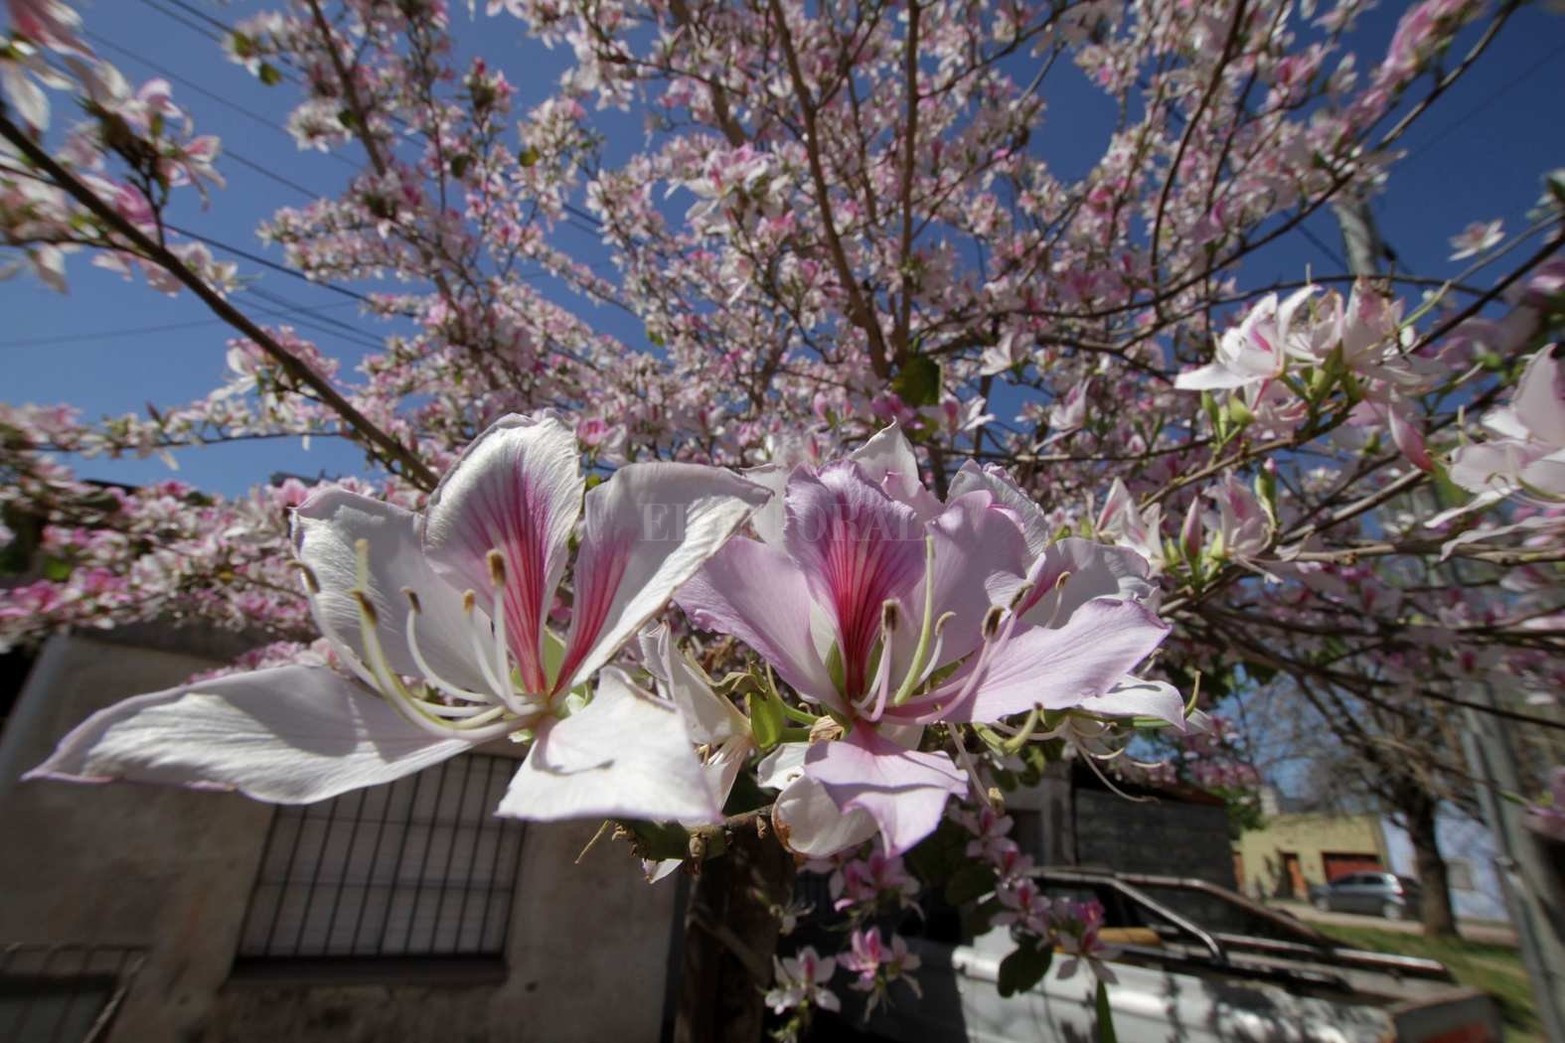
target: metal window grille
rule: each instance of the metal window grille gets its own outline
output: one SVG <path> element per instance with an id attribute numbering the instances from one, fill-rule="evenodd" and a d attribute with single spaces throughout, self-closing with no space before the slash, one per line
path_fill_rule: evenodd
<path id="1" fill-rule="evenodd" d="M 522 824 L 493 815 L 518 762 L 505 757 L 467 755 L 386 785 L 357 791 L 312 805 L 280 808 L 274 819 L 239 944 L 239 959 L 440 956 L 499 957 L 503 951 L 524 831 Z"/>
<path id="2" fill-rule="evenodd" d="M 7 1043 L 95 1043 L 103 1038 L 131 982 L 144 961 L 144 949 L 109 945 L 49 945 L 9 944 L 0 951 L 0 1041 Z"/>

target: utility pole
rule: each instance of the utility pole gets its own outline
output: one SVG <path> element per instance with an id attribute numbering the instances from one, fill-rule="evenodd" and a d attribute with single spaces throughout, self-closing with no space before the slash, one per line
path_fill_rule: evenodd
<path id="1" fill-rule="evenodd" d="M 1517 932 L 1520 952 L 1534 991 L 1534 1003 L 1547 1039 L 1553 1043 L 1565 1043 L 1565 897 L 1561 880 L 1543 847 L 1545 842 L 1523 826 L 1524 806 L 1499 794 L 1515 794 L 1521 791 L 1508 722 L 1494 714 L 1466 709 L 1468 732 L 1463 736 L 1465 751 L 1478 785 L 1478 800 L 1497 846 L 1496 862 Z M 1470 686 L 1470 700 L 1489 708 L 1496 705 L 1492 684 L 1485 682 Z"/>
<path id="2" fill-rule="evenodd" d="M 1565 1043 L 1565 884 L 1544 848 L 1544 841 L 1523 826 L 1523 806 L 1510 798 L 1522 791 L 1509 724 L 1496 714 L 1470 708 L 1463 711 L 1467 727 L 1462 741 L 1486 824 L 1496 844 L 1496 863 L 1545 1036 L 1552 1043 Z M 1333 203 L 1351 273 L 1359 278 L 1382 275 L 1382 261 L 1395 261 L 1395 255 L 1380 236 L 1366 198 L 1355 191 Z M 1470 703 L 1490 709 L 1498 709 L 1492 682 L 1487 680 L 1467 686 Z M 1452 571 L 1460 570 L 1460 562 L 1451 562 Z"/>
<path id="3" fill-rule="evenodd" d="M 1332 209 L 1341 231 L 1344 248 L 1350 273 L 1358 277 L 1374 277 L 1382 274 L 1382 262 L 1395 261 L 1396 256 L 1381 237 L 1366 197 L 1351 189 L 1332 203 Z"/>

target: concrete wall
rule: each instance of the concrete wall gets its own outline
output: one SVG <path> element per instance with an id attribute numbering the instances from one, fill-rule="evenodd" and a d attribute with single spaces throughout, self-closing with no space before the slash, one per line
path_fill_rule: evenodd
<path id="1" fill-rule="evenodd" d="M 165 688 L 215 664 L 210 659 L 81 637 L 61 637 L 46 646 L 0 742 L 0 943 L 109 944 L 144 947 L 149 954 L 116 1021 L 111 1043 L 319 1040 L 339 1043 L 394 1038 L 400 1041 L 653 1041 L 660 1036 L 676 892 L 672 882 L 647 887 L 625 847 L 602 843 L 579 866 L 572 863 L 596 830 L 595 822 L 530 826 L 525 839 L 502 980 L 472 985 L 428 982 L 400 974 L 396 983 L 347 985 L 325 980 L 291 984 L 230 979 L 230 968 L 271 817 L 270 807 L 235 796 L 135 785 L 80 786 L 46 781 L 20 783 L 17 776 L 43 759 L 67 730 L 92 712 L 125 696 Z"/>
<path id="2" fill-rule="evenodd" d="M 1496 849 L 1493 837 L 1484 824 L 1449 810 L 1441 810 L 1436 819 L 1437 842 L 1448 863 L 1452 884 L 1450 893 L 1455 914 L 1462 919 L 1510 921 L 1503 888 L 1495 863 Z M 1388 856 L 1387 867 L 1398 874 L 1417 877 L 1411 842 L 1406 832 L 1386 816 L 1382 821 Z"/>
<path id="3" fill-rule="evenodd" d="M 1322 853 L 1358 853 L 1375 855 L 1383 865 L 1389 864 L 1378 818 L 1372 815 L 1284 814 L 1269 818 L 1263 829 L 1246 831 L 1233 848 L 1242 858 L 1244 869 L 1243 890 L 1249 894 L 1276 895 L 1283 878 L 1283 852 L 1299 855 L 1301 869 L 1307 884 L 1321 884 L 1327 881 Z"/>
<path id="4" fill-rule="evenodd" d="M 1006 807 L 1015 822 L 1013 838 L 1041 866 L 1077 866 L 1194 877 L 1225 887 L 1234 887 L 1227 814 L 1221 805 L 1197 804 L 1171 797 L 1150 796 L 1134 800 L 1113 792 L 1083 784 L 1084 771 L 1077 771 L 1070 762 L 1051 764 L 1036 785 L 1007 794 Z"/>
<path id="5" fill-rule="evenodd" d="M 1198 878 L 1227 889 L 1235 887 L 1227 814 L 1224 806 L 1191 804 L 1157 798 L 1134 801 L 1105 790 L 1078 789 L 1075 795 L 1075 828 L 1078 865 L 1103 866 L 1119 870 Z"/>
<path id="6" fill-rule="evenodd" d="M 504 982 L 467 986 L 458 983 L 307 986 L 236 980 L 223 987 L 197 1039 L 231 1043 L 360 1043 L 394 1039 L 401 1043 L 479 1043 L 485 1041 L 568 1043 L 657 1041 L 661 1031 L 675 889 L 671 880 L 649 888 L 622 847 L 600 843 L 579 866 L 572 863 L 598 829 L 596 822 L 528 826 L 505 960 L 510 971 Z"/>

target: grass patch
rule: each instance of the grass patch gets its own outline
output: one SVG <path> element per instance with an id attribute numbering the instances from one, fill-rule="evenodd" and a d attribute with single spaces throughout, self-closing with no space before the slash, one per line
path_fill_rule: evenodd
<path id="1" fill-rule="evenodd" d="M 1488 993 L 1498 1002 L 1508 1040 L 1542 1041 L 1542 1031 L 1533 1003 L 1531 986 L 1517 949 L 1506 946 L 1472 942 L 1459 939 L 1431 939 L 1423 936 L 1375 929 L 1316 923 L 1311 925 L 1326 934 L 1357 948 L 1434 959 L 1446 965 L 1460 983 Z"/>

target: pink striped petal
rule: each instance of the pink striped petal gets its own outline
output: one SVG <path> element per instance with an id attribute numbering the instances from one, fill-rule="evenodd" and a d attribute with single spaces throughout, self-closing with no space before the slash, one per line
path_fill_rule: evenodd
<path id="1" fill-rule="evenodd" d="M 926 753 L 906 749 L 886 740 L 867 727 L 859 727 L 844 740 L 812 744 L 805 758 L 805 775 L 821 784 L 844 813 L 858 809 L 867 813 L 877 822 L 887 854 L 896 857 L 937 829 L 948 798 L 966 793 L 968 778 L 945 753 Z"/>
<path id="2" fill-rule="evenodd" d="M 470 749 L 473 744 L 461 739 L 437 739 L 409 723 L 380 698 L 328 669 L 289 666 L 218 678 L 129 699 L 98 712 L 74 729 L 46 762 L 25 776 L 84 782 L 131 781 L 182 785 L 204 789 L 238 791 L 257 800 L 286 804 L 313 803 L 355 789 L 393 781 Z"/>
<path id="3" fill-rule="evenodd" d="M 713 556 L 754 510 L 766 502 L 771 493 L 722 469 L 687 464 L 645 463 L 627 465 L 587 495 L 585 525 L 574 576 L 575 596 L 566 659 L 555 686 L 558 691 L 577 685 L 607 663 L 634 634 L 666 605 L 671 596 Z"/>
<path id="4" fill-rule="evenodd" d="M 527 690 L 537 693 L 548 691 L 550 679 L 545 676 L 541 646 L 545 618 L 566 566 L 568 541 L 580 512 L 583 487 L 577 444 L 573 432 L 552 415 L 512 416 L 499 420 L 469 446 L 432 495 L 424 521 L 423 544 L 435 568 L 457 588 L 476 591 L 480 605 L 488 603 L 492 588 L 488 554 L 497 548 L 505 557 L 504 613 L 507 638 Z"/>
<path id="5" fill-rule="evenodd" d="M 636 687 L 620 670 L 610 668 L 600 674 L 596 695 L 587 707 L 563 720 L 544 724 L 499 806 L 498 815 L 544 821 L 581 818 L 622 818 L 702 824 L 722 822 L 722 811 L 714 788 L 694 750 L 683 719 L 673 706 Z"/>
<path id="6" fill-rule="evenodd" d="M 987 491 L 951 497 L 944 512 L 931 523 L 929 530 L 934 540 L 934 618 L 949 617 L 943 627 L 942 661 L 952 662 L 978 647 L 982 623 L 993 603 L 989 590 L 1005 582 L 1013 582 L 1026 567 L 1027 551 L 1024 536 L 1008 512 L 996 509 Z M 922 614 L 922 589 L 914 595 L 912 608 L 918 617 Z"/>
<path id="7" fill-rule="evenodd" d="M 992 722 L 1039 707 L 1052 710 L 1073 708 L 1085 699 L 1105 693 L 1129 674 L 1165 637 L 1169 628 L 1143 606 L 1129 601 L 1098 599 L 1084 604 L 1058 629 L 1035 627 L 1014 634 L 982 662 L 976 656 L 938 692 L 919 701 L 923 705 L 937 705 L 957 694 L 975 669 L 985 670 L 974 696 L 938 719 L 956 722 Z"/>
<path id="8" fill-rule="evenodd" d="M 898 598 L 906 608 L 924 572 L 924 527 L 914 509 L 887 496 L 853 463 L 840 463 L 822 470 L 818 476 L 799 471 L 790 482 L 787 501 L 788 519 L 785 540 L 788 552 L 803 572 L 815 602 L 824 608 L 836 630 L 844 667 L 845 693 L 850 700 L 862 696 L 869 681 L 869 656 L 880 635 L 883 602 Z"/>
<path id="9" fill-rule="evenodd" d="M 1039 626 L 1060 626 L 1085 602 L 1102 597 L 1142 601 L 1151 597 L 1156 588 L 1150 580 L 1150 566 L 1144 557 L 1129 548 L 1107 545 L 1076 537 L 1069 537 L 1048 546 L 1029 569 L 1026 582 L 1031 587 L 1017 608 L 1025 622 Z M 1011 591 L 1000 585 L 995 590 L 997 598 L 1009 602 Z"/>
<path id="10" fill-rule="evenodd" d="M 769 662 L 780 678 L 802 696 L 839 710 L 843 708 L 811 633 L 810 620 L 813 603 L 806 580 L 796 564 L 782 550 L 746 538 L 735 538 L 725 545 L 674 598 L 696 626 L 734 636 Z"/>

